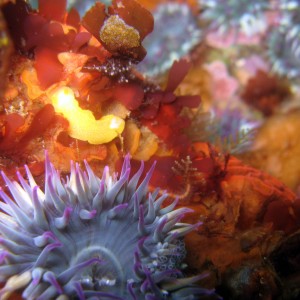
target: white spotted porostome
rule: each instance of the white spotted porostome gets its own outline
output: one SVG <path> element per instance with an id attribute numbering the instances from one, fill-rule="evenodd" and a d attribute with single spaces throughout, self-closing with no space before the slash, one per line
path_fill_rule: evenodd
<path id="1" fill-rule="evenodd" d="M 7 195 L 1 188 L 0 195 L 3 200 L 0 204 L 1 211 L 0 216 L 0 282 L 5 283 L 0 292 L 0 299 L 7 299 L 12 292 L 20 290 L 24 299 L 119 299 L 134 300 L 145 299 L 149 300 L 160 299 L 197 299 L 214 293 L 193 284 L 200 279 L 201 275 L 185 279 L 181 269 L 185 251 L 183 236 L 199 225 L 180 223 L 180 219 L 191 210 L 187 208 L 175 209 L 176 201 L 163 208 L 162 203 L 168 197 L 165 193 L 161 195 L 157 190 L 152 193 L 148 193 L 148 185 L 154 166 L 148 172 L 142 180 L 143 162 L 138 172 L 130 176 L 130 160 L 128 155 L 124 161 L 120 176 L 110 176 L 108 167 L 105 168 L 101 179 L 96 176 L 86 162 L 84 172 L 77 164 L 71 163 L 71 175 L 64 180 L 50 162 L 46 154 L 45 188 L 43 192 L 37 185 L 27 166 L 27 181 L 18 173 L 19 183 L 11 180 L 2 172 L 3 178 L 11 195 Z"/>

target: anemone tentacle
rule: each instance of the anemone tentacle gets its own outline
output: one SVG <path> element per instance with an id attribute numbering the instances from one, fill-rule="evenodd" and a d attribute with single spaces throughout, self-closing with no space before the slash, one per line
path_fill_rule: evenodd
<path id="1" fill-rule="evenodd" d="M 159 195 L 156 191 L 149 194 L 148 186 L 154 167 L 153 165 L 143 179 L 144 164 L 130 179 L 130 158 L 126 156 L 120 176 L 110 176 L 108 168 L 104 169 L 102 179 L 98 178 L 85 161 L 85 172 L 76 164 L 72 163 L 70 176 L 62 180 L 59 173 L 50 162 L 46 154 L 45 167 L 45 187 L 44 192 L 38 187 L 29 169 L 26 168 L 28 181 L 18 173 L 19 183 L 12 181 L 2 172 L 2 176 L 11 195 L 1 190 L 0 194 L 4 202 L 1 202 L 0 225 L 0 282 L 7 282 L 0 292 L 0 298 L 5 298 L 16 289 L 23 289 L 23 299 L 134 299 L 199 299 L 199 295 L 206 295 L 213 293 L 194 284 L 201 277 L 184 278 L 182 270 L 182 262 L 186 254 L 183 240 L 183 236 L 201 224 L 192 225 L 179 222 L 190 210 L 186 208 L 175 209 L 177 201 L 168 206 L 161 207 L 168 194 Z"/>

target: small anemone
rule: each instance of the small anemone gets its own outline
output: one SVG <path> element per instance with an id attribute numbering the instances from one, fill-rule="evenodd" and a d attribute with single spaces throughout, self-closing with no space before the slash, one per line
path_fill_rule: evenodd
<path id="1" fill-rule="evenodd" d="M 84 16 L 87 11 L 95 4 L 96 0 L 83 0 L 85 1 L 79 0 L 68 0 L 68 8 L 76 8 L 79 13 L 81 17 Z M 100 2 L 108 6 L 111 5 L 112 1 L 113 0 L 98 0 L 98 2 Z"/>
<path id="2" fill-rule="evenodd" d="M 284 28 L 274 29 L 269 36 L 268 41 L 268 54 L 270 62 L 271 62 L 273 71 L 279 75 L 288 77 L 289 78 L 294 78 L 299 77 L 300 73 L 300 39 L 299 34 L 295 35 L 290 32 Z"/>
<path id="3" fill-rule="evenodd" d="M 193 13 L 191 7 L 185 3 L 167 2 L 165 3 L 159 4 L 153 13 L 154 21 L 154 30 L 144 39 L 144 45 L 147 51 L 147 54 L 143 61 L 138 65 L 137 69 L 147 76 L 151 77 L 163 74 L 170 69 L 175 60 L 179 60 L 190 53 L 193 48 L 201 42 L 202 33 L 198 23 L 197 18 Z"/>
<path id="4" fill-rule="evenodd" d="M 120 175 L 110 176 L 108 167 L 105 167 L 101 179 L 96 176 L 86 162 L 84 172 L 77 164 L 71 163 L 71 175 L 63 180 L 46 155 L 45 168 L 45 187 L 43 192 L 37 185 L 29 169 L 26 166 L 27 181 L 17 172 L 19 182 L 11 181 L 2 171 L 2 176 L 10 192 L 10 196 L 1 189 L 0 195 L 4 201 L 0 203 L 0 282 L 6 283 L 0 291 L 0 298 L 6 298 L 17 289 L 22 289 L 22 298 L 39 300 L 56 299 L 154 299 L 199 299 L 214 293 L 194 284 L 202 275 L 185 278 L 182 269 L 185 252 L 183 237 L 189 232 L 195 229 L 199 224 L 192 225 L 180 222 L 181 218 L 191 210 L 187 208 L 175 209 L 176 201 L 163 208 L 162 203 L 169 196 L 156 190 L 152 193 L 148 193 L 148 184 L 153 171 L 154 164 L 143 179 L 143 163 L 138 171 L 130 177 L 130 158 L 126 156 Z"/>
<path id="5" fill-rule="evenodd" d="M 268 39 L 268 55 L 272 65 L 273 71 L 280 75 L 285 76 L 292 79 L 292 78 L 299 77 L 300 73 L 300 8 L 299 10 L 300 0 L 282 0 L 278 2 L 281 13 L 280 23 L 278 27 L 273 29 Z"/>
<path id="6" fill-rule="evenodd" d="M 267 27 L 266 22 L 264 14 L 269 8 L 269 0 L 258 0 L 254 1 L 242 0 L 229 0 L 231 1 L 223 0 L 214 0 L 200 1 L 200 6 L 204 9 L 202 16 L 203 19 L 209 21 L 211 29 L 216 29 L 222 32 L 228 31 L 232 28 L 249 36 L 258 33 L 262 31 Z"/>
<path id="7" fill-rule="evenodd" d="M 291 31 L 298 32 L 299 32 L 300 28 L 300 11 L 299 7 L 300 5 L 300 1 L 298 0 L 279 0 L 279 1 L 278 5 L 282 15 L 279 21 L 282 26 L 290 27 Z"/>
<path id="8" fill-rule="evenodd" d="M 85 1 L 79 0 L 68 0 L 67 3 L 68 9 L 75 8 L 76 8 L 79 13 L 81 17 L 95 4 L 96 0 L 83 0 Z M 35 9 L 39 8 L 38 7 L 38 0 L 28 0 L 28 3 Z M 98 2 L 102 2 L 104 4 L 108 6 L 111 5 L 112 0 L 98 0 Z"/>

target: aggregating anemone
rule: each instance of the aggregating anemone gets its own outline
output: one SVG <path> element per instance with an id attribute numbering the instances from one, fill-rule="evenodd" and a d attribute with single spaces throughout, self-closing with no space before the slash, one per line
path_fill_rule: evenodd
<path id="1" fill-rule="evenodd" d="M 281 14 L 280 23 L 285 26 L 290 27 L 291 31 L 294 31 L 294 33 L 299 32 L 300 26 L 299 24 L 300 20 L 300 8 L 299 10 L 300 1 L 298 0 L 280 0 L 279 3 L 279 7 L 281 11 Z"/>
<path id="2" fill-rule="evenodd" d="M 87 0 L 83 1 L 79 0 L 69 0 L 67 1 L 68 9 L 75 8 L 76 8 L 81 16 L 82 16 L 94 5 L 96 1 L 94 0 Z M 28 1 L 33 8 L 38 8 L 38 0 L 30 0 Z M 98 2 L 100 2 L 106 5 L 111 5 L 112 0 L 101 0 Z"/>
<path id="3" fill-rule="evenodd" d="M 186 3 L 167 2 L 159 4 L 153 13 L 154 21 L 154 30 L 144 41 L 144 45 L 147 51 L 147 55 L 141 63 L 137 67 L 139 71 L 148 76 L 152 77 L 163 74 L 170 69 L 175 60 L 177 60 L 189 54 L 192 49 L 201 42 L 202 34 L 196 17 L 193 13 L 191 7 Z"/>
<path id="4" fill-rule="evenodd" d="M 0 292 L 0 298 L 6 299 L 15 289 L 22 289 L 22 298 L 27 299 L 135 299 L 199 299 L 214 292 L 193 285 L 202 275 L 185 278 L 181 269 L 185 251 L 183 240 L 184 235 L 196 228 L 199 224 L 192 225 L 180 223 L 180 219 L 191 210 L 187 208 L 174 209 L 176 201 L 165 207 L 161 205 L 168 196 L 166 193 L 159 194 L 158 189 L 149 194 L 148 185 L 154 165 L 142 179 L 143 163 L 137 172 L 130 177 L 130 161 L 128 155 L 124 161 L 120 175 L 110 175 L 108 167 L 105 168 L 101 179 L 96 176 L 86 162 L 84 171 L 76 164 L 72 163 L 70 176 L 62 180 L 59 173 L 46 156 L 45 187 L 44 192 L 38 187 L 28 167 L 26 167 L 28 180 L 17 174 L 19 182 L 12 181 L 2 172 L 3 177 L 11 196 L 1 189 L 0 194 L 4 202 L 0 202 L 0 281 L 6 283 Z"/>
<path id="5" fill-rule="evenodd" d="M 82 16 L 94 5 L 96 1 L 94 0 L 87 0 L 83 1 L 79 0 L 69 0 L 68 3 L 68 8 L 76 8 L 80 15 Z M 112 0 L 101 0 L 98 2 L 100 2 L 106 5 L 111 5 Z"/>
<path id="6" fill-rule="evenodd" d="M 268 54 L 270 61 L 272 64 L 273 71 L 280 75 L 285 76 L 292 79 L 298 77 L 300 73 L 300 24 L 299 26 L 300 18 L 300 11 L 299 7 L 300 1 L 295 0 L 284 0 L 280 1 L 281 17 L 279 26 L 274 28 L 269 36 L 268 41 Z"/>
<path id="7" fill-rule="evenodd" d="M 209 0 L 207 1 L 199 1 L 204 10 L 202 17 L 210 22 L 211 27 L 220 31 L 225 32 L 233 28 L 249 36 L 262 31 L 266 28 L 266 24 L 264 16 L 264 12 L 269 8 L 269 0 L 258 0 L 254 1 L 240 0 L 222 1 L 224 0 Z"/>
<path id="8" fill-rule="evenodd" d="M 274 30 L 270 35 L 268 41 L 268 55 L 274 72 L 282 76 L 285 76 L 292 79 L 298 77 L 300 74 L 300 40 L 298 35 L 294 36 L 290 36 L 286 30 Z"/>

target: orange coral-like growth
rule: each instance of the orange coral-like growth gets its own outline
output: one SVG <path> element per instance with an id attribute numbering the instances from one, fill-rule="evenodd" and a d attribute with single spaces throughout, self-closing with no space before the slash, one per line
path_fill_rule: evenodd
<path id="1" fill-rule="evenodd" d="M 245 164 L 235 157 L 223 154 L 207 143 L 195 143 L 193 147 L 193 154 L 192 158 L 193 168 L 198 171 L 191 179 L 192 188 L 194 192 L 188 203 L 186 201 L 181 205 L 189 206 L 195 211 L 185 219 L 190 222 L 197 222 L 202 219 L 203 224 L 196 233 L 189 235 L 186 240 L 188 252 L 188 263 L 200 271 L 208 261 L 222 274 L 230 267 L 234 268 L 240 266 L 243 261 L 253 260 L 259 263 L 262 261 L 262 255 L 267 255 L 272 250 L 272 246 L 282 237 L 282 232 L 290 233 L 296 230 L 299 225 L 299 202 L 295 194 L 277 179 L 263 172 Z"/>
<path id="2" fill-rule="evenodd" d="M 193 184 L 197 195 L 191 201 L 201 207 L 209 207 L 209 209 L 200 209 L 206 216 L 213 219 L 215 217 L 219 219 L 226 218 L 227 225 L 232 229 L 247 229 L 258 224 L 263 224 L 272 223 L 273 229 L 278 229 L 288 231 L 293 230 L 296 224 L 296 218 L 293 212 L 293 204 L 296 200 L 296 196 L 293 192 L 277 179 L 261 171 L 245 164 L 234 156 L 224 155 L 210 145 L 205 143 L 198 143 L 193 145 L 194 154 L 193 163 L 200 173 Z M 278 214 L 286 214 L 287 218 L 278 218 Z M 197 187 L 197 180 L 202 183 Z"/>

